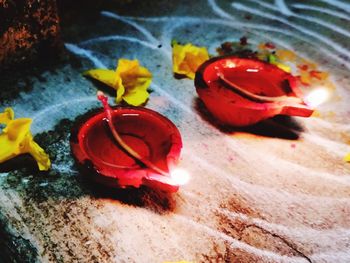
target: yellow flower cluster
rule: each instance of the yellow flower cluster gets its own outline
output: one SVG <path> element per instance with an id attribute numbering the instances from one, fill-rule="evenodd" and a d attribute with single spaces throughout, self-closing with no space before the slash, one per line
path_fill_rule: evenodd
<path id="1" fill-rule="evenodd" d="M 185 45 L 181 45 L 175 42 L 173 45 L 172 50 L 173 56 L 172 54 L 173 60 L 173 73 L 184 75 L 191 79 L 195 79 L 195 73 L 199 66 L 210 58 L 207 49 L 204 47 L 198 47 L 193 45 L 189 43 Z"/>
<path id="2" fill-rule="evenodd" d="M 128 105 L 138 106 L 143 104 L 148 100 L 149 94 L 147 90 L 151 83 L 152 79 L 152 74 L 147 68 L 140 66 L 139 61 L 135 60 L 119 59 L 118 64 L 116 70 L 102 69 L 94 69 L 84 72 L 85 75 L 100 81 L 105 84 L 116 90 L 116 102 L 118 103 L 124 100 Z"/>
<path id="3" fill-rule="evenodd" d="M 39 170 L 47 170 L 50 168 L 51 164 L 49 157 L 45 152 L 33 139 L 33 137 L 30 131 L 30 126 L 33 120 L 29 118 L 22 118 L 14 119 L 14 111 L 10 108 L 6 108 L 3 113 L 0 113 L 0 124 L 6 125 L 0 134 L 0 163 L 4 162 L 21 154 L 28 153 L 32 155 L 38 163 Z"/>

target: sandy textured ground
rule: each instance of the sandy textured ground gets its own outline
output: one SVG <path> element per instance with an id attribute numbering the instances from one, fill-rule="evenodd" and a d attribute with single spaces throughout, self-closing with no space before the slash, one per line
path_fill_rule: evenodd
<path id="1" fill-rule="evenodd" d="M 46 174 L 23 168 L 32 163 L 26 158 L 17 160 L 20 170 L 0 173 L 0 234 L 5 237 L 0 242 L 0 246 L 5 252 L 5 261 L 10 258 L 30 262 L 156 262 L 185 260 L 197 262 L 350 262 L 350 165 L 341 160 L 350 149 L 349 63 L 350 4 L 344 1 L 292 1 L 233 1 L 209 1 L 179 1 L 177 5 L 160 3 L 143 11 L 132 9 L 129 15 L 121 15 L 114 12 L 103 12 L 96 21 L 90 21 L 67 39 L 67 47 L 81 64 L 68 64 L 33 78 L 31 88 L 1 102 L 0 107 L 13 106 L 18 117 L 32 117 L 34 121 L 32 128 L 42 146 L 50 153 L 53 163 L 52 171 Z M 181 132 L 184 144 L 180 166 L 190 172 L 192 180 L 175 195 L 166 195 L 146 189 L 108 192 L 84 181 L 74 167 L 68 143 L 69 129 L 75 117 L 98 105 L 94 97 L 96 90 L 95 84 L 81 76 L 81 72 L 93 67 L 114 67 L 119 57 L 138 59 L 154 73 L 152 92 L 147 107 L 158 111 L 172 120 Z M 187 79 L 178 80 L 171 75 L 171 39 L 207 46 L 213 55 L 221 42 L 237 40 L 244 35 L 253 43 L 272 41 L 280 47 L 294 50 L 299 55 L 317 62 L 322 69 L 329 72 L 336 87 L 332 99 L 318 108 L 321 117 L 270 120 L 247 130 L 222 131 L 212 123 L 198 101 L 192 81 Z"/>

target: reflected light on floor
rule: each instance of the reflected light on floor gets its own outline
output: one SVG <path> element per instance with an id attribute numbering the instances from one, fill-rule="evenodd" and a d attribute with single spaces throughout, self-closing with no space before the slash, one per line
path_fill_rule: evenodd
<path id="1" fill-rule="evenodd" d="M 330 95 L 329 91 L 325 88 L 317 88 L 309 93 L 306 97 L 305 100 L 306 104 L 313 108 L 317 107 L 318 106 L 327 101 L 330 96 Z"/>
<path id="2" fill-rule="evenodd" d="M 189 173 L 185 170 L 180 168 L 175 168 L 177 169 L 172 170 L 170 174 L 171 178 L 179 185 L 183 185 L 187 184 L 190 178 L 190 177 Z"/>

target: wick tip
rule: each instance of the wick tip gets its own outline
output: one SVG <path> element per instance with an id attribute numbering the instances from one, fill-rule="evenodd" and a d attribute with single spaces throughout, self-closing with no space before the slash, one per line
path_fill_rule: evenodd
<path id="1" fill-rule="evenodd" d="M 97 97 L 105 96 L 103 92 L 99 90 L 98 92 L 97 90 Z"/>
<path id="2" fill-rule="evenodd" d="M 107 102 L 108 99 L 102 91 L 98 91 L 96 95 L 97 95 L 97 99 L 101 101 L 101 102 L 105 102 L 103 101 Z"/>

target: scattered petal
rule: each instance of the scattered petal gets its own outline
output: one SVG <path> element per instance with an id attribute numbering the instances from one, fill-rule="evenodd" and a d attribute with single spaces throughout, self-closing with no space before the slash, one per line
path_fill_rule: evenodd
<path id="1" fill-rule="evenodd" d="M 35 142 L 34 143 L 33 137 L 30 131 L 30 126 L 33 120 L 29 118 L 22 118 L 14 119 L 14 113 L 11 108 L 7 108 L 3 113 L 0 113 L 0 123 L 7 125 L 0 134 L 0 145 L 2 146 L 0 150 L 0 163 L 4 162 L 21 154 L 28 153 L 32 155 L 38 163 L 39 170 L 47 170 L 50 168 L 51 164 L 49 157 L 41 147 Z"/>
<path id="2" fill-rule="evenodd" d="M 281 63 L 277 63 L 279 62 L 275 63 L 275 65 L 284 71 L 288 73 L 291 73 L 291 67 L 285 64 Z"/>
<path id="3" fill-rule="evenodd" d="M 175 42 L 173 44 L 173 73 L 184 75 L 191 79 L 194 79 L 196 71 L 200 65 L 209 59 L 209 55 L 207 49 L 204 47 L 198 47 L 193 45 L 189 43 L 185 45 L 181 45 Z"/>
<path id="4" fill-rule="evenodd" d="M 319 80 L 326 80 L 328 78 L 329 74 L 326 72 L 313 70 L 311 71 L 310 72 L 310 76 Z"/>
<path id="5" fill-rule="evenodd" d="M 266 44 L 265 42 L 265 47 L 269 49 L 275 49 L 276 47 L 273 43 L 269 42 L 267 42 Z"/>
<path id="6" fill-rule="evenodd" d="M 116 74 L 117 73 L 113 70 L 103 69 L 93 69 L 83 73 L 83 75 L 88 76 L 97 80 L 113 88 L 115 87 L 118 80 Z"/>
<path id="7" fill-rule="evenodd" d="M 117 92 L 122 93 L 122 97 L 124 101 L 131 105 L 137 106 L 145 103 L 149 96 L 147 89 L 150 85 L 152 80 L 152 75 L 147 68 L 140 66 L 138 60 L 134 60 L 120 59 L 118 62 L 118 66 L 116 72 L 118 76 L 120 76 L 121 81 L 117 85 Z M 118 99 L 120 100 L 117 95 L 117 102 L 119 102 Z"/>
<path id="8" fill-rule="evenodd" d="M 296 57 L 296 55 L 293 51 L 289 50 L 276 50 L 276 55 L 278 59 L 285 62 L 286 61 L 295 61 Z"/>
<path id="9" fill-rule="evenodd" d="M 266 45 L 264 44 L 266 43 L 260 43 L 258 46 L 259 51 L 260 50 L 264 50 L 267 49 Z"/>
<path id="10" fill-rule="evenodd" d="M 93 69 L 86 72 L 83 74 L 100 81 L 103 83 L 116 90 L 116 100 L 119 104 L 122 100 L 130 105 L 137 106 L 141 105 L 146 102 L 149 96 L 147 90 L 151 83 L 152 79 L 152 74 L 147 68 L 140 66 L 139 61 L 135 60 L 119 59 L 118 64 L 116 70 L 102 69 Z"/>
<path id="11" fill-rule="evenodd" d="M 311 80 L 310 75 L 308 72 L 302 71 L 300 75 L 300 79 L 301 83 L 305 85 L 309 85 L 311 84 Z"/>

